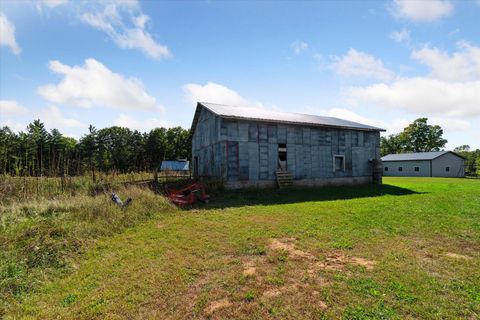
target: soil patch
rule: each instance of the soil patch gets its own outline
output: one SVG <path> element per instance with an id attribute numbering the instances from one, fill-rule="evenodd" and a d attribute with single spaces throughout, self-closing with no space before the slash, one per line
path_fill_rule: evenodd
<path id="1" fill-rule="evenodd" d="M 472 257 L 464 255 L 463 255 L 449 252 L 444 255 L 450 258 L 464 260 L 469 260 L 473 259 Z"/>
<path id="2" fill-rule="evenodd" d="M 275 250 L 285 250 L 290 256 L 300 258 L 310 259 L 314 259 L 313 255 L 309 253 L 295 248 L 295 244 L 293 243 L 297 240 L 293 238 L 282 238 L 280 239 L 272 239 L 270 245 L 270 249 Z"/>
<path id="3" fill-rule="evenodd" d="M 211 315 L 215 312 L 222 309 L 230 307 L 232 304 L 232 302 L 226 298 L 212 302 L 208 307 L 206 307 L 204 311 L 206 315 Z"/>
<path id="4" fill-rule="evenodd" d="M 363 258 L 357 257 L 351 257 L 349 260 L 349 262 L 355 265 L 362 266 L 366 268 L 367 270 L 371 270 L 375 267 L 376 263 L 376 261 L 368 260 Z"/>
<path id="5" fill-rule="evenodd" d="M 251 276 L 255 275 L 256 272 L 255 261 L 251 260 L 252 261 L 249 261 L 244 264 L 244 268 L 243 275 L 247 276 Z"/>

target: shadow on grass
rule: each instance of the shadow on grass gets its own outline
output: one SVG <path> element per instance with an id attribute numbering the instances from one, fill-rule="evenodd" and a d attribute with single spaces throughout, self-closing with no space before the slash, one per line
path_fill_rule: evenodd
<path id="1" fill-rule="evenodd" d="M 380 186 L 366 185 L 333 187 L 301 188 L 281 189 L 283 190 L 271 189 L 250 189 L 230 191 L 225 191 L 216 195 L 212 195 L 212 201 L 208 204 L 200 204 L 195 208 L 223 208 L 260 205 L 288 204 L 295 203 L 318 201 L 324 201 L 341 200 L 389 195 L 400 196 L 404 195 L 419 194 L 419 192 L 396 186 L 385 184 Z"/>

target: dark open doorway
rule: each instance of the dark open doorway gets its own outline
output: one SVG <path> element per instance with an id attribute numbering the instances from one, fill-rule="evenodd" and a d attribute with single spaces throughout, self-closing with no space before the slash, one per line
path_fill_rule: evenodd
<path id="1" fill-rule="evenodd" d="M 278 169 L 281 171 L 287 171 L 287 151 L 286 144 L 278 144 Z"/>

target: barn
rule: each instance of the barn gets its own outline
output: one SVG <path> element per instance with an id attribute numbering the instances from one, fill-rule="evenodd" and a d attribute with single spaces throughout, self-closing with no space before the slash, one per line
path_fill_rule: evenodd
<path id="1" fill-rule="evenodd" d="M 465 158 L 451 151 L 439 151 L 437 152 L 405 153 L 399 154 L 390 154 L 382 157 L 384 176 L 410 176 L 433 177 L 465 177 Z"/>
<path id="2" fill-rule="evenodd" d="M 192 152 L 193 174 L 198 177 L 213 177 L 221 179 L 227 188 L 258 187 L 270 187 L 288 185 L 314 186 L 368 183 L 381 180 L 381 164 L 379 171 L 380 149 L 380 133 L 383 129 L 336 118 L 275 111 L 263 109 L 198 102 L 191 128 L 192 134 Z M 373 177 L 374 171 L 380 173 Z"/>

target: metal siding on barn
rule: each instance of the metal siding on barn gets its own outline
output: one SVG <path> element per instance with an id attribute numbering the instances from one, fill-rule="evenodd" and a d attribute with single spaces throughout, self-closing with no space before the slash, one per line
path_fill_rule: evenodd
<path id="1" fill-rule="evenodd" d="M 319 146 L 320 154 L 320 160 L 322 163 L 321 170 L 320 175 L 321 173 L 321 177 L 328 178 L 334 177 L 333 176 L 333 164 L 332 147 L 330 146 L 321 146 L 320 148 Z"/>
<path id="2" fill-rule="evenodd" d="M 331 146 L 332 144 L 332 130 L 330 129 L 326 129 L 325 132 L 325 136 L 323 145 L 327 146 Z"/>
<path id="3" fill-rule="evenodd" d="M 238 149 L 239 155 L 238 153 L 239 165 L 239 180 L 244 181 L 248 180 L 249 178 L 249 159 L 248 142 L 239 142 L 238 145 Z"/>
<path id="4" fill-rule="evenodd" d="M 255 142 L 249 142 L 248 144 L 249 166 L 249 179 L 252 181 L 258 181 L 259 179 L 259 147 L 257 143 Z"/>
<path id="5" fill-rule="evenodd" d="M 303 179 L 304 177 L 304 165 L 303 154 L 304 146 L 301 144 L 296 144 L 295 147 L 296 152 L 295 154 L 295 158 L 296 170 L 294 176 L 295 179 Z"/>
<path id="6" fill-rule="evenodd" d="M 249 181 L 254 182 L 275 180 L 278 163 L 278 144 L 286 144 L 287 150 L 287 168 L 296 180 L 371 176 L 371 167 L 369 160 L 377 157 L 379 150 L 379 132 L 367 132 L 350 129 L 327 128 L 262 122 L 256 122 L 241 120 L 223 119 L 206 110 L 201 110 L 198 116 L 198 122 L 192 137 L 192 155 L 199 158 L 199 174 L 222 177 L 229 181 Z M 333 158 L 335 154 L 345 155 L 345 172 L 335 172 L 333 166 Z"/>
<path id="7" fill-rule="evenodd" d="M 383 176 L 408 176 L 427 177 L 431 177 L 431 171 L 430 160 L 420 160 L 416 161 L 383 161 Z M 415 167 L 419 167 L 419 171 L 414 171 Z M 401 166 L 402 171 L 397 170 Z M 388 171 L 385 171 L 385 168 L 388 168 Z"/>
<path id="8" fill-rule="evenodd" d="M 264 142 L 260 142 L 259 145 L 259 179 L 262 180 L 268 180 L 269 174 L 269 169 L 268 171 L 269 166 L 268 159 L 268 143 Z"/>
<path id="9" fill-rule="evenodd" d="M 258 126 L 258 130 L 259 142 L 262 143 L 268 143 L 268 129 L 266 124 L 259 124 Z"/>
<path id="10" fill-rule="evenodd" d="M 238 122 L 236 121 L 228 121 L 227 123 L 226 121 L 227 127 L 227 133 L 228 141 L 238 141 Z"/>
<path id="11" fill-rule="evenodd" d="M 287 139 L 286 143 L 291 145 L 296 143 L 295 132 L 295 128 L 292 126 L 288 126 L 287 129 Z"/>
<path id="12" fill-rule="evenodd" d="M 321 164 L 320 160 L 319 147 L 318 145 L 312 145 L 311 148 L 311 172 L 312 178 L 319 178 L 320 176 L 320 170 Z"/>
<path id="13" fill-rule="evenodd" d="M 278 125 L 277 128 L 277 139 L 279 144 L 286 144 L 287 142 L 287 130 L 286 126 L 282 125 Z"/>
<path id="14" fill-rule="evenodd" d="M 276 173 L 278 165 L 278 146 L 277 144 L 269 143 L 268 146 L 268 179 L 271 180 L 275 180 L 276 178 Z"/>
<path id="15" fill-rule="evenodd" d="M 275 125 L 268 125 L 267 131 L 268 137 L 268 142 L 270 143 L 277 144 L 278 139 L 277 138 L 277 126 Z"/>
<path id="16" fill-rule="evenodd" d="M 258 127 L 257 123 L 251 123 L 249 124 L 248 141 L 251 142 L 258 142 Z"/>
<path id="17" fill-rule="evenodd" d="M 234 141 L 228 141 L 227 144 L 227 176 L 228 180 L 232 181 L 236 181 L 239 179 L 238 152 L 238 142 Z"/>
<path id="18" fill-rule="evenodd" d="M 312 177 L 312 171 L 311 152 L 311 145 L 303 145 L 303 177 L 306 178 L 311 179 Z M 305 135 L 304 138 L 305 140 Z"/>
<path id="19" fill-rule="evenodd" d="M 291 172 L 293 177 L 295 177 L 296 171 L 296 156 L 295 158 L 296 151 L 295 144 L 291 143 L 287 143 L 287 170 Z"/>
<path id="20" fill-rule="evenodd" d="M 358 132 L 358 145 L 359 147 L 363 147 L 364 145 L 364 133 L 362 132 Z"/>
<path id="21" fill-rule="evenodd" d="M 295 127 L 294 129 L 295 139 L 295 144 L 299 145 L 303 145 L 303 128 L 299 127 Z"/>
<path id="22" fill-rule="evenodd" d="M 310 128 L 306 127 L 302 129 L 302 143 L 305 147 L 306 146 L 311 144 L 311 134 L 310 136 L 311 131 Z"/>
<path id="23" fill-rule="evenodd" d="M 239 122 L 238 125 L 238 141 L 241 142 L 245 142 L 249 141 L 249 127 L 248 123 L 244 122 Z"/>
<path id="24" fill-rule="evenodd" d="M 439 177 L 465 177 L 465 163 L 464 159 L 450 152 L 448 152 L 432 160 L 432 175 Z M 449 171 L 446 171 L 446 167 L 449 167 Z"/>

